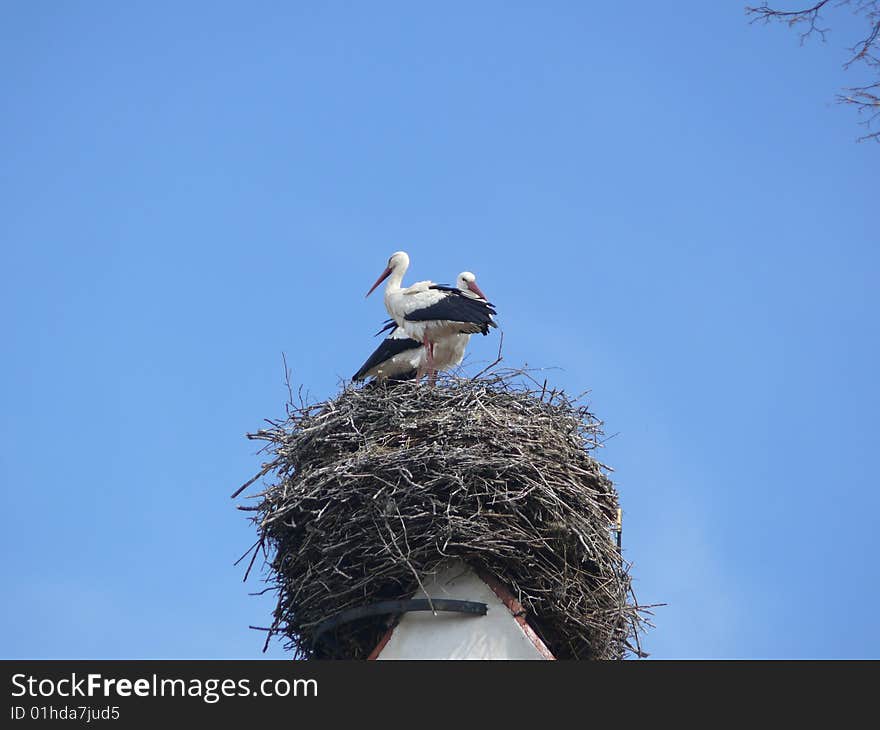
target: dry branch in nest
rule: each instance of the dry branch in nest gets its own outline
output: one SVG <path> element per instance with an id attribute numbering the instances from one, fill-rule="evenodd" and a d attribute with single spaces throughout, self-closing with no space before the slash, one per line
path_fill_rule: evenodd
<path id="1" fill-rule="evenodd" d="M 248 437 L 267 442 L 263 450 L 272 456 L 251 483 L 268 474 L 269 486 L 257 496 L 254 520 L 258 533 L 250 566 L 262 547 L 266 558 L 266 580 L 278 599 L 268 638 L 279 634 L 298 658 L 365 658 L 388 627 L 388 617 L 365 617 L 317 635 L 320 624 L 344 611 L 381 601 L 411 597 L 423 577 L 449 558 L 459 559 L 505 583 L 525 607 L 528 620 L 557 658 L 598 659 L 621 658 L 637 650 L 642 610 L 634 603 L 627 568 L 612 537 L 619 501 L 606 468 L 589 454 L 601 444 L 601 423 L 575 398 L 536 382 L 527 372 L 504 370 L 473 378 L 443 377 L 434 389 L 415 382 L 346 387 L 336 398 L 312 405 L 288 406 L 288 417 Z"/>

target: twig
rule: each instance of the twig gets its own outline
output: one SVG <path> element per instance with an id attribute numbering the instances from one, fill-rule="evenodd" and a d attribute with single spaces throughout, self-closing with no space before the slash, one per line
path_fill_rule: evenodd
<path id="1" fill-rule="evenodd" d="M 234 499 L 252 484 L 265 475 L 277 465 L 274 461 L 265 465 L 261 471 L 251 479 L 246 482 L 233 493 L 230 498 Z"/>
<path id="2" fill-rule="evenodd" d="M 500 363 L 503 359 L 502 354 L 502 350 L 504 338 L 504 332 L 501 330 L 499 341 L 499 345 L 497 358 L 485 368 L 475 375 L 471 380 L 476 380 Z"/>

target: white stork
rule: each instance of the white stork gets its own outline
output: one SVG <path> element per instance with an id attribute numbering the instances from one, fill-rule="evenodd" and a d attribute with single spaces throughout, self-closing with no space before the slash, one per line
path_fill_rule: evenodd
<path id="1" fill-rule="evenodd" d="M 436 343 L 434 350 L 434 364 L 437 371 L 450 370 L 458 366 L 463 360 L 466 347 L 471 337 L 470 333 L 460 332 L 440 338 Z M 467 296 L 484 302 L 488 300 L 477 284 L 475 275 L 467 270 L 459 274 L 456 283 L 457 288 Z M 491 326 L 495 326 L 494 319 Z"/>
<path id="2" fill-rule="evenodd" d="M 363 365 L 352 377 L 352 381 L 358 381 L 370 377 L 381 379 L 407 380 L 416 377 L 421 367 L 421 362 L 425 352 L 425 347 L 419 342 L 408 337 L 405 331 L 392 322 L 379 332 L 393 328 L 391 335 L 384 339 Z"/>
<path id="3" fill-rule="evenodd" d="M 392 333 L 383 341 L 353 377 L 355 381 L 371 377 L 382 379 L 389 378 L 397 380 L 404 380 L 423 375 L 427 368 L 427 349 L 424 344 L 408 336 L 403 328 L 398 326 L 393 319 L 379 333 L 392 329 Z M 456 333 L 436 340 L 434 351 L 434 366 L 436 371 L 449 370 L 460 364 L 464 356 L 464 351 L 472 334 L 466 333 Z M 486 301 L 486 297 L 476 283 L 476 276 L 468 271 L 459 273 L 455 286 L 466 296 Z"/>
<path id="4" fill-rule="evenodd" d="M 427 372 L 431 378 L 436 372 L 434 360 L 436 343 L 446 337 L 459 334 L 488 334 L 489 327 L 496 327 L 493 317 L 496 309 L 484 299 L 475 283 L 467 286 L 467 292 L 455 288 L 438 285 L 430 281 L 423 281 L 406 288 L 401 287 L 403 277 L 410 263 L 409 256 L 400 250 L 390 257 L 386 268 L 367 293 L 367 297 L 387 278 L 384 299 L 387 311 L 398 327 L 403 329 L 407 337 L 423 344 L 426 350 Z"/>

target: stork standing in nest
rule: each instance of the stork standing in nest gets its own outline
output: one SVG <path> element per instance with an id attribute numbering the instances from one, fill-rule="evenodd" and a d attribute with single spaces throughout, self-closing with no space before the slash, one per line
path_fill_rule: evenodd
<path id="1" fill-rule="evenodd" d="M 406 380 L 424 375 L 427 369 L 427 348 L 423 343 L 412 338 L 392 319 L 379 333 L 392 330 L 391 334 L 382 342 L 352 378 L 356 381 L 371 377 L 382 379 Z M 462 362 L 471 333 L 457 333 L 437 339 L 434 350 L 434 367 L 437 372 L 454 368 Z M 465 296 L 488 303 L 485 296 L 477 284 L 475 275 L 467 270 L 457 275 L 456 288 Z"/>
<path id="2" fill-rule="evenodd" d="M 436 376 L 435 349 L 437 343 L 447 337 L 460 334 L 488 333 L 490 327 L 497 327 L 493 319 L 495 308 L 485 300 L 475 282 L 466 283 L 466 291 L 436 284 L 430 281 L 422 281 L 405 288 L 401 286 L 404 275 L 410 264 L 410 259 L 406 252 L 398 251 L 390 257 L 386 268 L 367 293 L 368 297 L 383 281 L 388 280 L 384 292 L 384 300 L 387 311 L 397 326 L 403 330 L 406 337 L 423 344 L 426 354 L 426 371 L 431 381 Z"/>

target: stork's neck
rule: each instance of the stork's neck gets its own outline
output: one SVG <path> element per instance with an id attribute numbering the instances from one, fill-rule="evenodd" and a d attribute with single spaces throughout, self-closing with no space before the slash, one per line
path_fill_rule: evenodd
<path id="1" fill-rule="evenodd" d="M 388 299 L 392 294 L 400 290 L 403 278 L 407 268 L 407 265 L 397 265 L 392 271 L 387 280 L 384 292 L 384 297 L 387 305 Z"/>
<path id="2" fill-rule="evenodd" d="M 392 318 L 402 327 L 404 322 L 402 308 L 403 302 L 401 302 L 402 281 L 410 263 L 408 255 L 402 251 L 398 251 L 390 257 L 389 262 L 390 269 L 384 291 L 384 301 L 386 309 Z"/>

